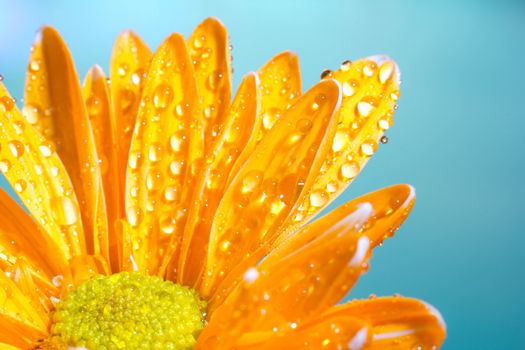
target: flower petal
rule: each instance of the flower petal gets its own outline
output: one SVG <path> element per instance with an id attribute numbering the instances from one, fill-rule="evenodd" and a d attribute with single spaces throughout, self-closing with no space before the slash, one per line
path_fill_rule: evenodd
<path id="1" fill-rule="evenodd" d="M 111 185 L 118 188 L 119 200 L 119 217 L 125 217 L 125 193 L 126 171 L 133 130 L 134 128 L 148 69 L 152 58 L 152 52 L 140 37 L 132 31 L 124 31 L 119 35 L 114 43 L 110 65 L 110 90 L 112 107 L 111 122 L 116 133 L 116 146 L 117 160 L 112 167 L 116 167 L 120 181 Z"/>
<path id="2" fill-rule="evenodd" d="M 179 34 L 175 33 L 166 39 L 155 53 L 144 88 L 131 147 L 128 165 L 126 197 L 126 208 L 127 219 L 131 227 L 132 256 L 141 271 L 156 273 L 162 258 L 177 254 L 187 213 L 187 206 L 191 196 L 193 182 L 199 169 L 198 163 L 203 159 L 203 132 L 198 109 L 198 98 L 193 67 L 187 51 L 185 39 Z"/>
<path id="3" fill-rule="evenodd" d="M 335 315 L 325 316 L 323 315 L 310 321 L 306 324 L 299 326 L 293 323 L 289 325 L 287 330 L 272 331 L 267 333 L 250 333 L 244 334 L 238 342 L 236 348 L 240 350 L 258 350 L 271 349 L 275 350 L 302 349 L 342 349 L 359 350 L 363 348 L 367 342 L 368 336 L 368 329 L 366 323 L 355 318 L 350 315 Z"/>
<path id="4" fill-rule="evenodd" d="M 7 179 L 15 189 L 18 195 L 36 221 L 42 227 L 57 246 L 55 253 L 62 256 L 65 261 L 73 255 L 85 253 L 85 244 L 79 208 L 71 182 L 65 169 L 54 149 L 53 145 L 38 133 L 22 116 L 16 107 L 4 86 L 0 82 L 0 124 L 1 128 L 0 139 L 0 168 Z"/>
<path id="5" fill-rule="evenodd" d="M 210 234 L 210 245 L 204 283 L 201 292 L 208 297 L 229 270 L 258 248 L 260 244 L 273 239 L 273 228 L 282 222 L 308 182 L 310 173 L 316 171 L 320 165 L 320 160 L 317 156 L 319 150 L 327 146 L 324 141 L 335 128 L 332 117 L 339 106 L 340 98 L 340 87 L 335 81 L 327 80 L 316 85 L 311 89 L 288 111 L 257 146 L 225 193 L 219 205 Z"/>
<path id="6" fill-rule="evenodd" d="M 365 195 L 348 202 L 303 228 L 292 236 L 282 241 L 262 260 L 261 265 L 268 270 L 279 270 L 281 260 L 317 240 L 329 232 L 345 229 L 354 232 L 358 235 L 367 237 L 371 247 L 374 247 L 393 234 L 406 218 L 412 207 L 415 199 L 415 191 L 410 185 L 395 185 Z M 262 247 L 249 258 L 243 261 L 224 279 L 214 295 L 210 298 L 208 309 L 210 313 L 218 307 L 232 290 L 242 279 L 244 272 L 252 266 L 255 266 L 268 251 L 268 247 Z M 331 306 L 344 296 L 345 291 L 350 287 L 343 278 L 329 286 L 324 293 L 325 297 L 324 302 L 326 306 Z M 322 301 L 316 301 L 321 305 Z"/>
<path id="7" fill-rule="evenodd" d="M 53 240 L 36 225 L 22 208 L 5 192 L 0 189 L 0 268 L 5 270 L 16 263 L 19 259 L 26 259 L 31 267 L 31 273 L 37 275 L 42 279 L 49 280 L 54 276 L 67 274 L 68 268 L 68 262 Z"/>
<path id="8" fill-rule="evenodd" d="M 446 326 L 440 313 L 432 306 L 416 299 L 400 297 L 383 297 L 366 300 L 354 300 L 348 303 L 338 306 L 327 312 L 328 315 L 351 315 L 370 324 L 371 341 L 365 349 L 436 349 L 440 347 L 446 335 Z"/>
<path id="9" fill-rule="evenodd" d="M 118 165 L 118 134 L 117 127 L 112 111 L 109 89 L 105 75 L 101 68 L 95 65 L 89 71 L 83 83 L 83 95 L 93 130 L 95 143 L 99 159 L 104 191 L 99 193 L 97 208 L 105 208 L 105 210 L 98 210 L 98 215 L 107 215 L 108 231 L 100 230 L 99 236 L 94 239 L 95 251 L 105 257 L 111 264 L 113 271 L 118 272 L 120 264 L 119 253 L 121 257 L 122 237 L 118 236 L 115 230 L 115 223 L 121 216 L 124 205 L 121 201 L 121 190 Z"/>
<path id="10" fill-rule="evenodd" d="M 361 213 L 343 222 L 336 222 L 326 228 L 326 232 L 299 249 L 279 259 L 278 266 L 261 262 L 259 266 L 248 269 L 239 285 L 228 297 L 224 303 L 212 312 L 208 327 L 200 337 L 220 337 L 225 343 L 222 347 L 227 348 L 237 337 L 248 332 L 271 332 L 293 324 L 301 326 L 313 315 L 319 314 L 342 298 L 357 280 L 366 265 L 369 254 L 369 242 L 367 238 L 357 234 L 361 226 Z"/>
<path id="11" fill-rule="evenodd" d="M 14 346 L 8 345 L 10 344 L 0 343 L 0 350 L 20 350 L 21 348 Z"/>
<path id="12" fill-rule="evenodd" d="M 182 243 L 181 252 L 178 268 L 179 281 L 186 285 L 194 285 L 199 280 L 206 261 L 207 248 L 209 241 L 209 234 L 215 214 L 217 208 L 226 188 L 226 180 L 240 153 L 253 138 L 253 133 L 255 125 L 258 120 L 258 114 L 260 99 L 258 92 L 258 78 L 254 72 L 245 76 L 224 121 L 220 134 L 216 137 L 214 145 L 210 148 L 205 167 L 201 172 L 196 183 L 192 201 L 193 205 L 190 210 Z M 174 269 L 168 268 L 168 274 Z"/>
<path id="13" fill-rule="evenodd" d="M 0 329 L 3 329 L 0 333 L 0 342 L 4 342 L 11 345 L 25 347 L 32 342 L 46 335 L 49 322 L 47 315 L 43 316 L 34 310 L 37 305 L 33 305 L 31 300 L 27 298 L 14 282 L 6 276 L 4 272 L 0 270 L 0 304 L 3 308 L 0 308 Z"/>
<path id="14" fill-rule="evenodd" d="M 289 107 L 297 100 L 301 94 L 301 81 L 298 58 L 296 54 L 287 51 L 277 55 L 259 69 L 258 74 L 260 81 L 259 88 L 261 96 L 261 107 L 259 111 L 259 117 L 254 130 L 252 137 L 240 154 L 236 163 L 235 163 L 228 179 L 228 185 L 237 174 L 242 166 L 252 153 L 256 144 L 259 143 L 285 111 Z"/>
<path id="15" fill-rule="evenodd" d="M 25 91 L 25 105 L 24 110 L 32 110 L 26 116 L 27 120 L 32 124 L 52 143 L 65 166 L 70 177 L 81 208 L 80 213 L 84 227 L 87 251 L 92 254 L 95 250 L 95 236 L 107 234 L 107 224 L 105 215 L 98 215 L 98 211 L 104 211 L 104 206 L 98 201 L 102 187 L 100 173 L 93 135 L 82 96 L 78 77 L 71 57 L 66 45 L 56 30 L 50 27 L 44 27 L 38 34 L 31 52 Z M 45 113 L 35 113 L 35 110 L 41 110 Z"/>
<path id="16" fill-rule="evenodd" d="M 286 235 L 293 232 L 305 222 L 309 220 L 345 190 L 349 183 L 355 178 L 378 147 L 378 143 L 384 132 L 391 126 L 393 114 L 399 94 L 399 70 L 393 61 L 385 57 L 374 57 L 351 63 L 345 62 L 339 70 L 329 75 L 342 83 L 343 99 L 339 112 L 337 130 L 332 140 L 332 144 L 325 161 L 312 187 L 300 199 L 291 214 L 281 226 L 280 230 L 285 231 Z"/>
<path id="17" fill-rule="evenodd" d="M 188 40 L 188 45 L 189 53 L 195 69 L 195 74 L 200 100 L 201 110 L 204 116 L 203 120 L 205 132 L 205 143 L 206 152 L 208 152 L 208 147 L 212 146 L 214 137 L 218 134 L 226 116 L 226 112 L 229 106 L 231 97 L 232 74 L 230 45 L 227 31 L 223 24 L 216 18 L 210 17 L 197 26 Z"/>

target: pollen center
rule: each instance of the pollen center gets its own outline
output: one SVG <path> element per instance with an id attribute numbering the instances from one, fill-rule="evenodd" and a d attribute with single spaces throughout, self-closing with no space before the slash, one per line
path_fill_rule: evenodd
<path id="1" fill-rule="evenodd" d="M 146 276 L 136 272 L 125 272 L 107 276 L 96 277 L 80 285 L 57 304 L 56 311 L 53 316 L 52 337 L 60 343 L 72 347 L 84 347 L 91 350 L 106 349 L 167 349 L 180 350 L 193 348 L 199 333 L 204 327 L 203 313 L 205 309 L 205 304 L 194 290 L 153 276 Z"/>

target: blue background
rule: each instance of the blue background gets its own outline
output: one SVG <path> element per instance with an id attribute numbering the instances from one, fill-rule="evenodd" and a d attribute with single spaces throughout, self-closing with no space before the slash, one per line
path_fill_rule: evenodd
<path id="1" fill-rule="evenodd" d="M 36 29 L 44 23 L 56 26 L 68 42 L 82 76 L 93 62 L 107 68 L 113 40 L 120 30 L 134 28 L 154 49 L 172 30 L 187 34 L 208 15 L 218 16 L 229 28 L 234 49 L 235 83 L 245 71 L 255 70 L 275 53 L 290 48 L 300 55 L 305 88 L 315 82 L 323 68 L 336 68 L 341 61 L 385 52 L 397 60 L 403 72 L 402 96 L 394 128 L 388 132 L 390 143 L 382 148 L 339 202 L 393 183 L 409 182 L 417 188 L 418 198 L 413 214 L 396 236 L 375 252 L 370 272 L 364 276 L 350 297 L 399 293 L 427 300 L 441 310 L 448 324 L 448 337 L 444 349 L 525 349 L 524 267 L 523 246 L 525 242 L 523 223 L 525 124 L 524 102 L 525 62 L 525 3 L 520 1 L 324 1 L 300 0 L 159 2 L 77 1 L 20 1 L 0 0 L 0 71 L 14 96 L 21 97 L 27 56 Z"/>

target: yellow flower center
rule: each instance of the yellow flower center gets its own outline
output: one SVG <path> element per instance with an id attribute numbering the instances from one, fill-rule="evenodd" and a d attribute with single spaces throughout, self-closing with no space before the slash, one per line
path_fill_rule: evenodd
<path id="1" fill-rule="evenodd" d="M 205 308 L 205 302 L 200 299 L 195 291 L 187 287 L 165 281 L 158 277 L 146 276 L 136 272 L 124 272 L 108 276 L 99 276 L 81 284 L 58 303 L 53 317 L 52 338 L 71 347 L 84 347 L 91 350 L 106 349 L 167 349 L 180 350 L 193 348 L 199 333 L 204 327 L 203 313 Z"/>

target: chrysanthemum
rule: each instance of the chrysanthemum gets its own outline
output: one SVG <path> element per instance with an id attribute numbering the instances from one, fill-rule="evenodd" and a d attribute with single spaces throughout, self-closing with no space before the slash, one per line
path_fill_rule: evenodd
<path id="1" fill-rule="evenodd" d="M 28 211 L 21 208 L 5 193 L 0 193 L 0 329 L 0 349 L 63 348 L 116 349 L 433 349 L 440 346 L 446 333 L 439 312 L 424 302 L 398 296 L 357 300 L 337 305 L 367 268 L 372 249 L 393 233 L 408 215 L 415 198 L 413 187 L 399 184 L 355 199 L 313 222 L 312 218 L 346 188 L 376 151 L 390 125 L 399 95 L 399 71 L 394 62 L 384 56 L 343 63 L 337 71 L 324 71 L 322 80 L 303 94 L 297 56 L 289 52 L 278 54 L 259 70 L 244 76 L 235 96 L 231 99 L 231 49 L 224 26 L 212 17 L 199 25 L 188 39 L 176 33 L 168 37 L 153 54 L 135 33 L 123 32 L 115 42 L 108 80 L 99 66 L 91 68 L 81 88 L 69 51 L 57 32 L 48 26 L 40 31 L 31 50 L 22 114 L 0 83 L 0 167 Z"/>

